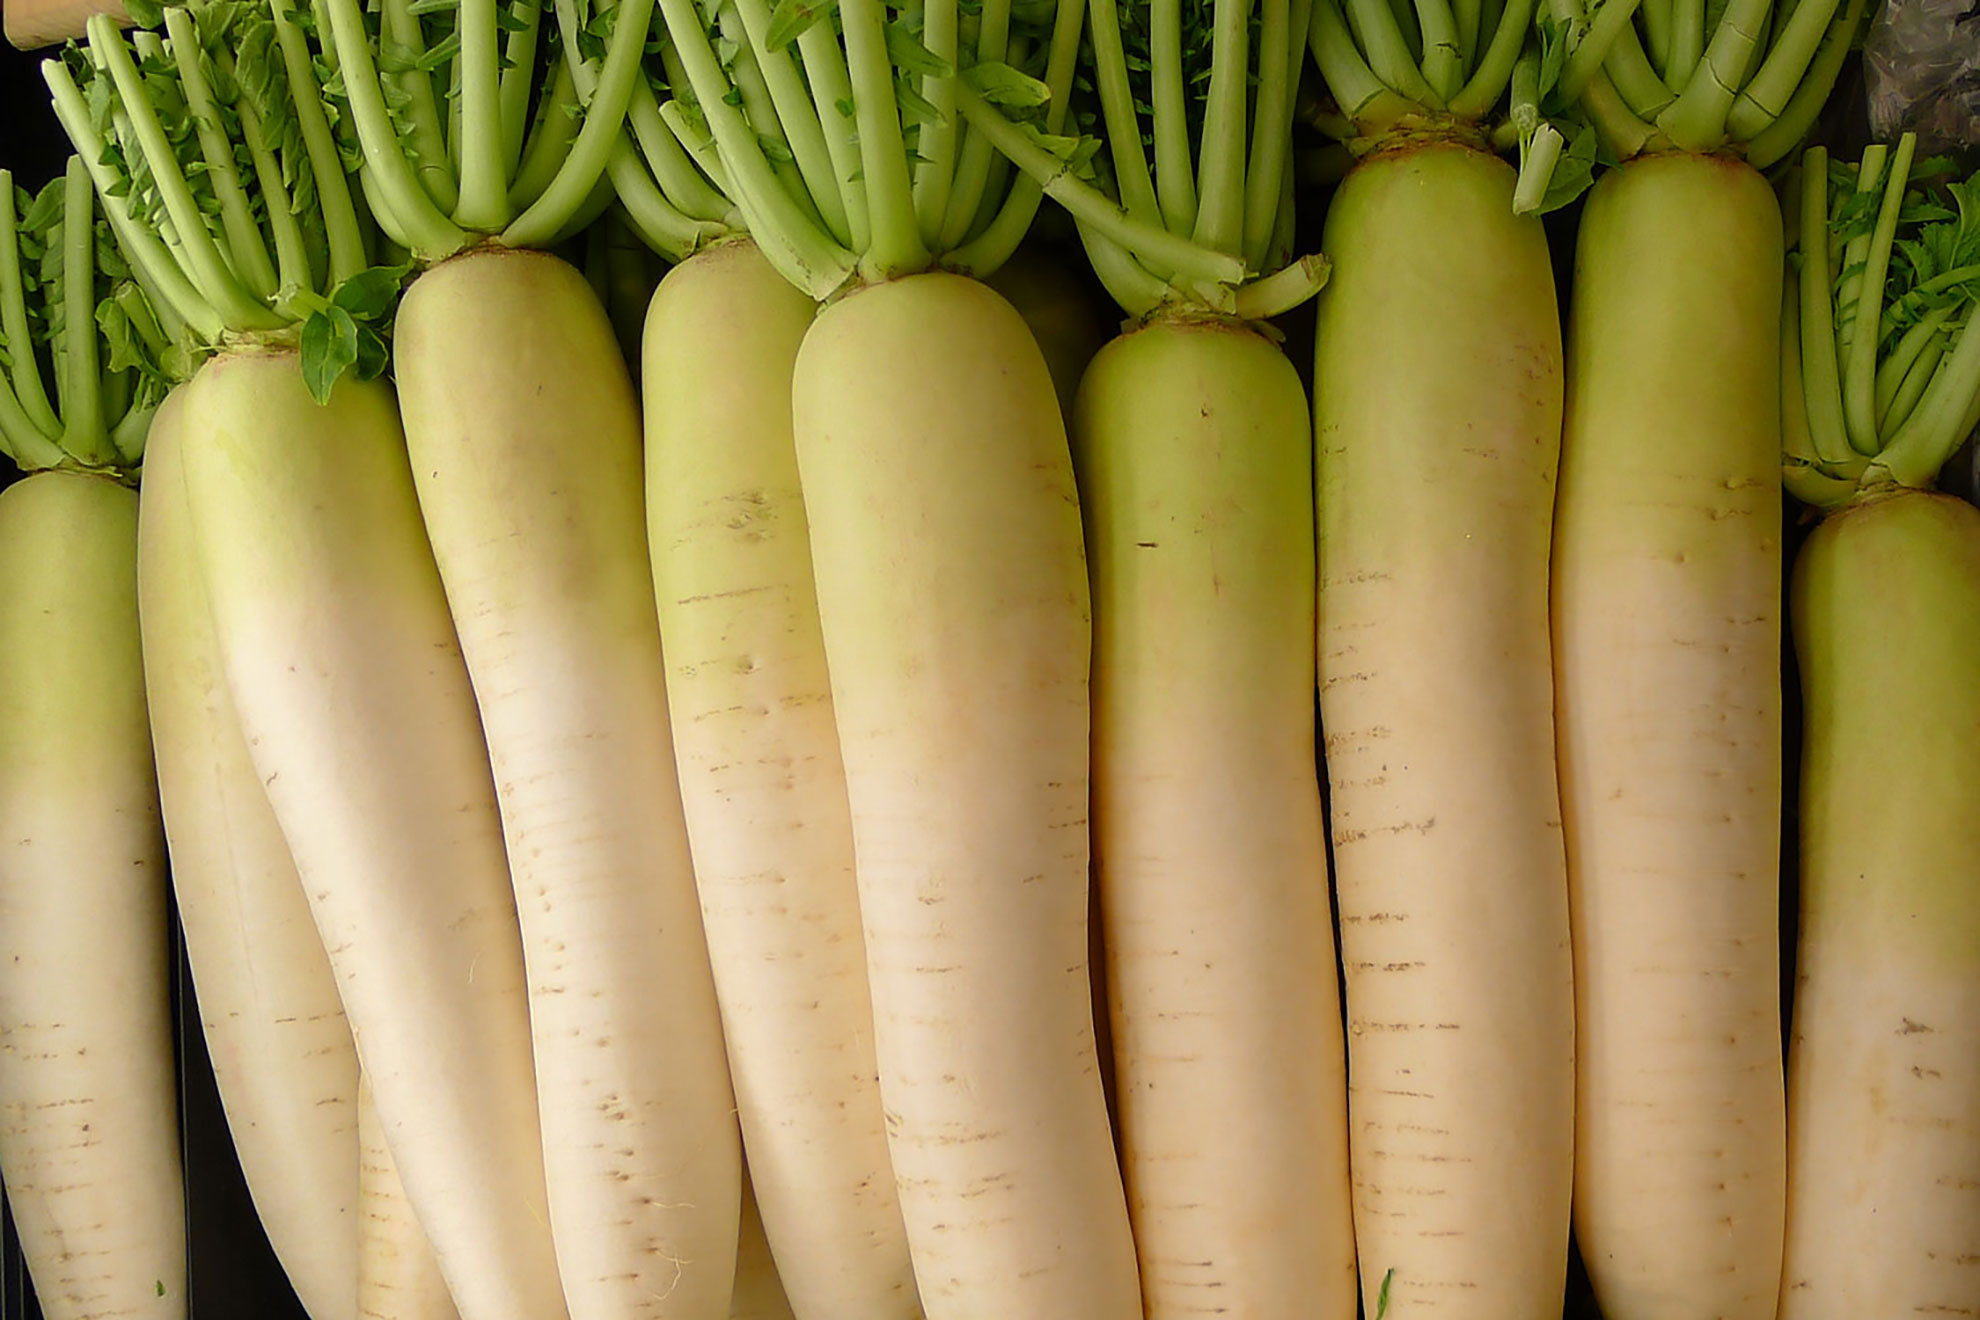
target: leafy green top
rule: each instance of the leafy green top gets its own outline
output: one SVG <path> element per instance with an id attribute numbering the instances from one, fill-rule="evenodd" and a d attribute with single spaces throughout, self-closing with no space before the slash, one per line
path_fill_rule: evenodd
<path id="1" fill-rule="evenodd" d="M 1972 311 L 1980 297 L 1980 176 L 1949 181 L 1950 161 L 1914 159 L 1915 137 L 1906 134 L 1895 147 L 1872 146 L 1858 165 L 1830 161 L 1822 147 L 1809 150 L 1802 166 L 1783 322 L 1784 477 L 1790 490 L 1807 503 L 1825 507 L 1845 503 L 1860 492 L 1895 486 L 1927 487 L 1951 453 L 1980 420 L 1980 338 Z"/>
<path id="2" fill-rule="evenodd" d="M 1654 150 L 1737 151 L 1759 169 L 1788 156 L 1811 128 L 1829 94 L 1865 12 L 1867 0 L 1587 0 L 1547 0 L 1545 22 L 1570 48 L 1560 86 L 1562 97 L 1580 106 L 1619 158 Z"/>
<path id="3" fill-rule="evenodd" d="M 629 123 L 658 188 L 689 221 L 719 230 L 739 220 L 786 277 L 821 300 L 852 281 L 886 279 L 938 265 L 978 275 L 989 274 L 1013 252 L 1048 193 L 1068 205 L 1088 227 L 1138 250 L 1147 246 L 1189 278 L 1236 282 L 1243 264 L 1133 216 L 1096 186 L 1094 140 L 1065 132 L 1085 6 L 1066 0 L 658 0 L 664 24 L 644 91 L 635 91 Z M 734 205 L 725 217 L 718 196 Z"/>
<path id="4" fill-rule="evenodd" d="M 175 324 L 156 314 L 95 213 L 91 182 L 79 158 L 71 157 L 64 175 L 31 196 L 0 169 L 0 451 L 28 470 L 63 467 L 128 474 L 140 465 L 150 418 L 169 387 L 169 367 L 182 366 L 184 346 L 175 340 Z"/>
<path id="5" fill-rule="evenodd" d="M 311 57 L 306 36 L 317 20 L 284 0 L 213 0 L 196 11 L 163 9 L 164 33 L 146 30 L 124 36 L 106 16 L 90 20 L 87 47 L 73 47 L 44 65 L 57 113 L 95 184 L 111 228 L 134 270 L 157 291 L 153 302 L 183 324 L 194 343 L 211 348 L 239 336 L 300 340 L 309 386 L 320 400 L 347 369 L 367 379 L 385 368 L 384 326 L 407 266 L 373 264 L 374 235 L 347 175 L 358 154 L 346 120 L 324 89 L 335 73 Z"/>

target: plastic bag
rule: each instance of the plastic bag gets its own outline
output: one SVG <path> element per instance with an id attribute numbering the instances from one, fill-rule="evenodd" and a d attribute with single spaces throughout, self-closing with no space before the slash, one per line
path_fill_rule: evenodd
<path id="1" fill-rule="evenodd" d="M 1918 133 L 1920 153 L 1942 153 L 1980 146 L 1980 0 L 1884 0 L 1867 33 L 1863 54 L 1870 129 L 1875 140 L 1892 141 L 1905 130 Z"/>

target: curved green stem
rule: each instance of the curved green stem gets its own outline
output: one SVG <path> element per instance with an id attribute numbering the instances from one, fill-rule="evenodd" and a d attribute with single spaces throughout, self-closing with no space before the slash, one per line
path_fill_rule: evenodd
<path id="1" fill-rule="evenodd" d="M 343 156 L 325 111 L 307 36 L 295 18 L 290 0 L 270 0 L 278 43 L 294 99 L 293 107 L 317 195 L 317 212 L 323 221 L 328 248 L 328 287 L 332 288 L 370 266 L 369 244 L 358 214 Z M 320 32 L 319 39 L 324 46 L 331 44 L 328 32 Z"/>
<path id="2" fill-rule="evenodd" d="M 1640 153 L 1657 135 L 1657 129 L 1631 111 L 1604 71 L 1594 77 L 1583 94 L 1580 105 L 1616 158 L 1625 160 Z"/>
<path id="3" fill-rule="evenodd" d="M 62 325 L 63 347 L 57 384 L 63 428 L 62 447 L 86 465 L 107 467 L 117 460 L 105 419 L 95 313 L 95 220 L 92 184 L 78 157 L 70 156 L 65 173 L 62 230 Z"/>
<path id="4" fill-rule="evenodd" d="M 728 81 L 711 47 L 694 0 L 659 0 L 673 48 L 719 150 L 719 160 L 710 160 L 686 137 L 682 142 L 741 211 L 758 246 L 788 279 L 821 300 L 845 281 L 857 263 L 851 254 L 817 226 L 779 183 L 749 124 L 727 100 Z M 672 127 L 681 116 L 677 105 L 662 106 L 662 116 Z"/>
<path id="5" fill-rule="evenodd" d="M 1536 0 L 1508 0 L 1494 31 L 1493 38 L 1467 84 L 1449 104 L 1450 113 L 1461 119 L 1475 120 L 1484 118 L 1498 102 L 1505 91 L 1534 20 Z"/>
<path id="6" fill-rule="evenodd" d="M 468 236 L 443 212 L 420 183 L 411 160 L 388 113 L 357 0 L 327 0 L 348 102 L 377 194 L 400 228 L 403 242 L 420 260 L 431 263 L 452 254 L 468 244 Z"/>
<path id="7" fill-rule="evenodd" d="M 0 169 L 0 337 L 8 345 L 13 388 L 10 395 L 28 419 L 30 429 L 39 434 L 54 434 L 60 431 L 60 421 L 44 387 L 30 333 L 18 241 L 18 219 L 11 173 Z"/>
<path id="8" fill-rule="evenodd" d="M 814 222 L 823 225 L 823 219 L 790 150 L 790 142 L 736 6 L 732 3 L 723 3 L 718 13 L 717 34 L 734 49 L 725 66 L 734 94 L 740 97 L 743 116 L 755 131 L 759 140 L 778 148 L 769 155 L 780 184 Z M 809 113 L 808 105 L 799 107 L 801 116 Z"/>
<path id="9" fill-rule="evenodd" d="M 1633 114 L 1650 123 L 1676 99 L 1651 64 L 1633 26 L 1625 26 L 1610 49 L 1606 60 L 1599 71 L 1607 74 L 1616 91 Z M 1577 100 L 1585 94 L 1586 84 L 1579 84 L 1571 95 Z"/>
<path id="10" fill-rule="evenodd" d="M 548 86 L 543 90 L 532 131 L 527 139 L 524 156 L 510 185 L 508 195 L 510 207 L 519 212 L 543 194 L 568 158 L 579 133 L 581 98 L 571 61 L 557 61 L 550 73 Z"/>
<path id="11" fill-rule="evenodd" d="M 252 293 L 263 300 L 275 295 L 279 279 L 237 171 L 233 149 L 225 134 L 218 106 L 204 72 L 199 42 L 189 11 L 175 7 L 165 11 L 164 19 L 189 118 L 194 126 L 207 179 L 219 204 L 228 249 L 239 277 Z"/>
<path id="12" fill-rule="evenodd" d="M 1799 0 L 1754 74 L 1740 92 L 1727 119 L 1727 129 L 1735 140 L 1751 140 L 1779 117 L 1805 75 L 1841 0 Z"/>
<path id="13" fill-rule="evenodd" d="M 1315 0 L 1309 43 L 1322 74 L 1343 112 L 1355 127 L 1384 127 L 1408 109 L 1408 102 L 1385 85 L 1362 57 L 1337 0 Z"/>
<path id="14" fill-rule="evenodd" d="M 1980 317 L 1969 317 L 1915 410 L 1871 463 L 1873 468 L 1882 468 L 1898 484 L 1922 488 L 1930 485 L 1972 425 L 1969 419 L 1980 397 L 1980 327 Z"/>
<path id="15" fill-rule="evenodd" d="M 1886 434 L 1904 419 L 1892 417 L 1894 402 L 1904 386 L 1913 367 L 1926 355 L 1943 349 L 1944 338 L 1943 327 L 1956 309 L 1951 305 L 1942 305 L 1927 312 L 1901 336 L 1889 354 L 1877 367 L 1875 386 L 1875 404 L 1877 427 Z"/>
<path id="16" fill-rule="evenodd" d="M 1598 10 L 1570 54 L 1559 81 L 1559 92 L 1565 100 L 1576 101 L 1596 72 L 1602 68 L 1617 43 L 1626 34 L 1633 35 L 1633 19 L 1641 0 L 1607 0 Z"/>
<path id="17" fill-rule="evenodd" d="M 671 204 L 646 170 L 630 144 L 622 142 L 613 154 L 607 170 L 628 221 L 646 245 L 672 262 L 681 262 L 703 247 L 730 235 L 730 230 L 724 226 L 687 216 Z"/>
<path id="18" fill-rule="evenodd" d="M 1879 423 L 1885 434 L 1896 434 L 1909 419 L 1942 364 L 1948 348 L 1948 336 L 1942 332 L 1928 337 L 1920 352 L 1911 360 L 1880 414 Z"/>
<path id="19" fill-rule="evenodd" d="M 1083 224 L 1144 260 L 1194 280 L 1237 284 L 1246 273 L 1240 257 L 1210 249 L 1166 229 L 1135 218 L 1100 191 L 1076 177 L 1068 163 L 1037 145 L 965 84 L 958 84 L 959 107 L 976 131 L 983 132 L 1004 155 Z"/>
<path id="20" fill-rule="evenodd" d="M 1118 306 L 1131 317 L 1142 317 L 1156 309 L 1171 293 L 1170 286 L 1140 265 L 1129 252 L 1084 224 L 1075 226 L 1091 268 Z"/>
<path id="21" fill-rule="evenodd" d="M 92 50 L 99 52 L 118 92 L 163 203 L 174 224 L 199 288 L 234 330 L 249 331 L 279 328 L 284 320 L 244 288 L 227 267 L 180 167 L 170 142 L 150 102 L 123 39 L 108 16 L 98 14 L 89 21 L 89 38 Z"/>
<path id="22" fill-rule="evenodd" d="M 1806 138 L 1822 112 L 1852 45 L 1866 8 L 1866 0 L 1847 0 L 1843 12 L 1832 20 L 1807 70 L 1780 114 L 1764 129 L 1746 139 L 1746 158 L 1754 168 L 1764 170 L 1789 154 Z"/>
<path id="23" fill-rule="evenodd" d="M 1422 51 L 1419 69 L 1441 103 L 1448 103 L 1459 91 L 1465 78 L 1462 44 L 1456 17 L 1448 0 L 1413 0 L 1417 23 L 1421 33 Z"/>
<path id="24" fill-rule="evenodd" d="M 1857 283 L 1858 290 L 1842 386 L 1847 429 L 1853 447 L 1860 453 L 1873 454 L 1878 448 L 1876 394 L 1877 354 L 1881 345 L 1886 277 L 1916 143 L 1915 134 L 1903 134 L 1890 162 L 1877 223 L 1865 259 L 1865 268 Z"/>
<path id="25" fill-rule="evenodd" d="M 1658 117 L 1658 124 L 1679 148 L 1696 151 L 1713 150 L 1726 140 L 1726 124 L 1746 68 L 1763 33 L 1772 0 L 1731 0 L 1713 32 L 1709 47 L 1686 82 L 1677 100 Z"/>
<path id="26" fill-rule="evenodd" d="M 1825 464 L 1838 465 L 1848 462 L 1852 454 L 1844 422 L 1831 301 L 1831 265 L 1829 251 L 1827 156 L 1825 149 L 1813 147 L 1804 159 L 1802 179 L 1800 294 L 1800 351 L 1809 432 L 1817 454 Z"/>
<path id="27" fill-rule="evenodd" d="M 628 127 L 651 176 L 668 205 L 690 219 L 727 226 L 734 213 L 734 205 L 708 182 L 663 121 L 651 88 L 642 80 L 636 82 L 628 114 Z"/>
<path id="28" fill-rule="evenodd" d="M 620 139 L 635 81 L 644 79 L 641 63 L 655 0 L 623 0 L 598 81 L 586 105 L 583 124 L 567 158 L 543 192 L 500 234 L 500 241 L 510 247 L 548 247 L 592 196 Z M 577 33 L 565 33 L 565 38 L 574 45 Z"/>
<path id="29" fill-rule="evenodd" d="M 735 9 L 751 48 L 756 67 L 803 186 L 828 231 L 842 244 L 851 241 L 851 233 L 835 162 L 821 117 L 822 111 L 789 49 L 770 50 L 766 43 L 772 14 L 766 0 L 736 0 Z M 762 122 L 752 113 L 752 122 Z"/>
<path id="30" fill-rule="evenodd" d="M 405 149 L 415 165 L 415 175 L 439 210 L 451 213 L 458 200 L 449 147 L 431 74 L 418 69 L 416 62 L 428 54 L 419 18 L 410 11 L 409 0 L 378 0 L 381 23 L 380 49 L 406 62 L 406 68 L 388 75 L 408 98 L 407 111 L 410 117 L 410 131 L 405 137 Z"/>
<path id="31" fill-rule="evenodd" d="M 800 35 L 797 42 L 807 84 L 811 90 L 816 114 L 830 154 L 834 185 L 841 200 L 851 250 L 864 250 L 870 240 L 870 223 L 854 118 L 839 107 L 852 102 L 852 87 L 844 53 L 829 23 L 817 23 Z M 1000 11 L 1007 20 L 1009 0 L 993 0 L 984 7 L 986 25 Z"/>
<path id="32" fill-rule="evenodd" d="M 1369 66 L 1381 81 L 1398 94 L 1427 108 L 1444 109 L 1445 102 L 1422 75 L 1395 13 L 1385 0 L 1347 0 L 1354 27 L 1359 33 Z"/>

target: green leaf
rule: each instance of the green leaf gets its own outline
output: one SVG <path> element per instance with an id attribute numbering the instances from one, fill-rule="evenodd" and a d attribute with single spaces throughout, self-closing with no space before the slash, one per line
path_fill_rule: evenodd
<path id="1" fill-rule="evenodd" d="M 963 71 L 962 76 L 969 86 L 991 104 L 1015 110 L 1035 109 L 1047 105 L 1051 95 L 1049 85 L 1005 63 L 980 63 Z"/>
<path id="2" fill-rule="evenodd" d="M 772 12 L 765 38 L 767 48 L 774 51 L 783 48 L 801 36 L 822 19 L 836 12 L 836 0 L 779 0 Z"/>
<path id="3" fill-rule="evenodd" d="M 411 263 L 400 265 L 371 267 L 352 276 L 339 284 L 330 297 L 330 303 L 346 311 L 354 318 L 365 321 L 379 319 L 391 311 L 404 281 L 413 268 Z"/>
<path id="4" fill-rule="evenodd" d="M 1376 1309 L 1375 1320 L 1384 1320 L 1387 1314 L 1391 1295 L 1391 1287 L 1396 1271 L 1392 1266 L 1385 1274 L 1379 1289 Z"/>
<path id="5" fill-rule="evenodd" d="M 1593 184 L 1598 163 L 1599 135 L 1591 123 L 1584 121 L 1575 126 L 1569 135 L 1568 144 L 1557 161 L 1547 189 L 1537 209 L 1541 215 L 1562 208 L 1576 199 Z"/>
<path id="6" fill-rule="evenodd" d="M 134 24 L 143 28 L 157 28 L 162 24 L 164 7 L 160 0 L 124 0 L 124 9 Z"/>
<path id="7" fill-rule="evenodd" d="M 932 77 L 950 76 L 955 71 L 951 64 L 928 50 L 915 36 L 898 22 L 885 25 L 885 44 L 890 60 L 902 72 Z"/>
<path id="8" fill-rule="evenodd" d="M 300 342 L 301 367 L 307 389 L 319 404 L 327 404 L 336 380 L 359 360 L 359 337 L 357 324 L 344 308 L 333 305 L 326 310 L 312 313 L 303 325 Z"/>

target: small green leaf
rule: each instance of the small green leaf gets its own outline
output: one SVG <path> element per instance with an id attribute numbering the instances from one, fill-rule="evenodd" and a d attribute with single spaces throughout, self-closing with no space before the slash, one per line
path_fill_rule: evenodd
<path id="1" fill-rule="evenodd" d="M 307 388 L 319 404 L 327 403 L 336 380 L 349 368 L 357 363 L 359 356 L 358 325 L 343 308 L 332 305 L 326 311 L 313 313 L 303 324 L 300 341 L 301 368 Z"/>
<path id="2" fill-rule="evenodd" d="M 962 76 L 969 86 L 991 104 L 1015 110 L 1034 109 L 1048 104 L 1051 95 L 1049 85 L 1007 64 L 1001 62 L 977 64 L 963 71 Z"/>
<path id="3" fill-rule="evenodd" d="M 1384 1274 L 1378 1293 L 1375 1320 L 1383 1320 L 1386 1316 L 1390 1302 L 1392 1284 L 1396 1270 L 1392 1267 Z"/>
<path id="4" fill-rule="evenodd" d="M 772 51 L 780 50 L 801 36 L 822 19 L 836 11 L 836 0 L 779 0 L 772 12 L 765 38 L 765 46 Z"/>
<path id="5" fill-rule="evenodd" d="M 360 272 L 343 281 L 331 294 L 330 303 L 342 309 L 358 320 L 372 320 L 382 317 L 391 310 L 405 278 L 412 270 L 411 264 L 392 266 L 375 266 Z"/>
<path id="6" fill-rule="evenodd" d="M 888 23 L 885 28 L 885 44 L 890 60 L 902 72 L 932 77 L 946 77 L 954 72 L 953 66 L 927 49 L 915 36 L 898 23 Z"/>
<path id="7" fill-rule="evenodd" d="M 133 23 L 142 28 L 156 28 L 162 24 L 164 7 L 160 0 L 125 0 L 124 8 Z"/>

